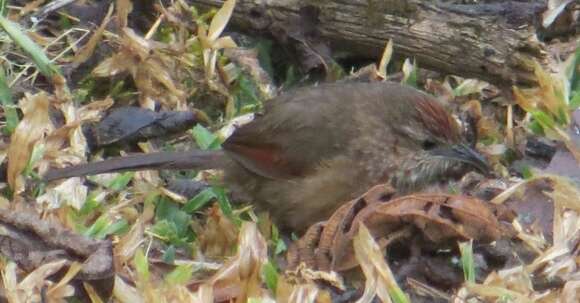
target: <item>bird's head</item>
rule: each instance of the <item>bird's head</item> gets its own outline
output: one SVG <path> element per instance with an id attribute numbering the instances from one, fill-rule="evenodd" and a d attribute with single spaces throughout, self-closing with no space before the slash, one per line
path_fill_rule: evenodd
<path id="1" fill-rule="evenodd" d="M 456 121 L 436 100 L 429 96 L 422 94 L 408 103 L 406 107 L 407 116 L 393 125 L 393 129 L 402 139 L 409 148 L 414 151 L 403 156 L 397 170 L 391 177 L 391 182 L 402 192 L 416 190 L 427 185 L 451 178 L 459 177 L 469 171 L 473 170 L 488 174 L 491 170 L 487 161 L 464 137 L 460 127 Z"/>

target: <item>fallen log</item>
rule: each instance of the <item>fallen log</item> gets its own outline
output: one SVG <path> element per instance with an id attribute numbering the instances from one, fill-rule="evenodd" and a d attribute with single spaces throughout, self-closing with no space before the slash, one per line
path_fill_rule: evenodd
<path id="1" fill-rule="evenodd" d="M 532 61 L 537 61 L 550 69 L 544 43 L 537 39 L 542 30 L 540 14 L 546 9 L 543 1 L 529 1 L 525 2 L 505 1 L 490 4 L 462 5 L 445 4 L 440 1 L 402 0 L 398 1 L 380 0 L 324 0 L 314 1 L 278 0 L 274 1 L 254 0 L 239 0 L 234 11 L 233 24 L 240 29 L 270 33 L 275 37 L 286 36 L 303 43 L 312 45 L 314 49 L 322 42 L 334 52 L 347 52 L 355 56 L 373 58 L 380 57 L 387 40 L 393 39 L 395 55 L 415 58 L 420 66 L 445 73 L 482 79 L 499 86 L 524 85 L 533 85 Z M 212 8 L 222 6 L 223 0 L 191 0 L 197 8 Z"/>

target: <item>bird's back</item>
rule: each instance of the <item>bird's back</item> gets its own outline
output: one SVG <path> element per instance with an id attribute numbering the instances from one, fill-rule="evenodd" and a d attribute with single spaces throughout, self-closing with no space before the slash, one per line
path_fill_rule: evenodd
<path id="1" fill-rule="evenodd" d="M 294 230 L 300 230 L 311 224 L 328 217 L 338 206 L 379 182 L 392 162 L 392 146 L 391 124 L 393 120 L 391 111 L 405 110 L 413 98 L 424 94 L 397 84 L 381 83 L 334 83 L 296 90 L 277 97 L 265 105 L 265 114 L 237 130 L 224 144 L 224 149 L 236 160 L 226 172 L 226 179 L 234 189 L 247 193 L 252 202 L 269 210 L 279 223 Z"/>

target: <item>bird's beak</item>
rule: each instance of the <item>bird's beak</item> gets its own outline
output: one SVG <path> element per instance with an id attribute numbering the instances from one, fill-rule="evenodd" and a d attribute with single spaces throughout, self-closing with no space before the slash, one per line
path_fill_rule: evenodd
<path id="1" fill-rule="evenodd" d="M 457 144 L 446 148 L 433 150 L 433 155 L 443 157 L 466 163 L 479 171 L 484 174 L 488 174 L 491 172 L 491 168 L 485 157 L 473 148 L 465 144 Z"/>

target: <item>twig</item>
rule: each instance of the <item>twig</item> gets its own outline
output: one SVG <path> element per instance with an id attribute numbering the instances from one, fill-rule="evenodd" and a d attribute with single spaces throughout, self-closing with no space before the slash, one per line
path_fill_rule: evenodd
<path id="1" fill-rule="evenodd" d="M 36 23 L 43 19 L 50 13 L 76 1 L 77 0 L 56 0 L 47 4 L 40 9 L 33 15 L 31 16 L 31 20 L 35 23 Z"/>

